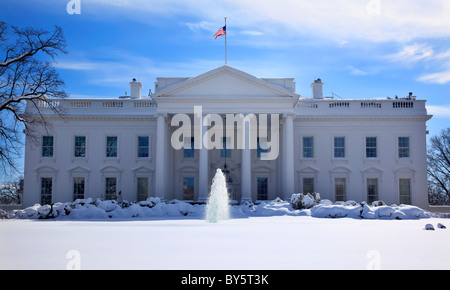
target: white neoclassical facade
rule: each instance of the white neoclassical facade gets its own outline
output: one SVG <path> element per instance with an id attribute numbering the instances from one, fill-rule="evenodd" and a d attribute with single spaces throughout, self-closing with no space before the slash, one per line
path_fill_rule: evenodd
<path id="1" fill-rule="evenodd" d="M 151 197 L 159 197 L 167 201 L 174 199 L 198 202 L 206 202 L 211 182 L 218 167 L 226 172 L 231 199 L 238 202 L 289 198 L 293 193 L 319 192 L 323 198 L 335 201 L 369 201 L 382 200 L 388 203 L 403 203 L 427 207 L 426 138 L 426 122 L 432 117 L 427 114 L 424 100 L 417 100 L 414 96 L 398 99 L 336 99 L 323 97 L 321 79 L 312 82 L 312 97 L 304 97 L 296 93 L 294 78 L 262 79 L 228 66 L 223 66 L 192 78 L 157 78 L 154 93 L 147 96 L 141 96 L 142 83 L 132 80 L 130 96 L 107 99 L 60 99 L 27 105 L 26 112 L 32 116 L 40 111 L 45 117 L 48 125 L 35 127 L 35 142 L 27 136 L 25 151 L 25 170 L 24 205 L 72 201 L 79 198 L 96 198 L 138 201 Z M 219 123 L 224 125 L 219 134 L 216 126 L 215 137 L 212 129 Z M 221 145 L 210 149 L 206 140 Z M 64 114 L 55 114 L 51 106 L 59 108 Z M 253 123 L 248 116 L 254 116 Z M 271 153 L 271 158 L 263 158 Z"/>

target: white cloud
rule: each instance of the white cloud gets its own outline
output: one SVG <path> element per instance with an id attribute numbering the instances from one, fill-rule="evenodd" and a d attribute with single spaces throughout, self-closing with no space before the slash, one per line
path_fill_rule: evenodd
<path id="1" fill-rule="evenodd" d="M 243 30 L 245 31 L 241 31 L 241 34 L 245 35 L 254 36 L 260 36 L 264 35 L 264 33 L 259 31 L 251 30 Z"/>
<path id="2" fill-rule="evenodd" d="M 421 82 L 427 83 L 444 84 L 450 82 L 450 71 L 445 71 L 441 72 L 425 74 L 421 75 L 417 80 Z"/>
<path id="3" fill-rule="evenodd" d="M 436 55 L 435 56 L 434 58 L 439 60 L 446 59 L 450 59 L 450 50 L 446 50 L 446 51 L 440 53 Z"/>
<path id="4" fill-rule="evenodd" d="M 382 59 L 410 67 L 418 64 L 423 65 L 421 69 L 425 71 L 434 70 L 430 72 L 422 73 L 416 80 L 423 83 L 438 84 L 445 84 L 450 82 L 450 50 L 438 46 L 434 46 L 424 43 L 416 43 L 412 44 L 405 44 L 398 52 L 384 56 Z"/>
<path id="5" fill-rule="evenodd" d="M 224 0 L 220 1 L 200 0 L 195 1 L 185 0 L 90 0 L 84 1 L 101 5 L 100 7 L 116 7 L 121 14 L 131 10 L 132 15 L 145 14 L 147 19 L 172 16 L 176 17 L 187 15 L 212 23 L 222 23 L 223 17 L 227 15 L 230 22 L 236 29 L 260 31 L 266 33 L 271 32 L 272 38 L 276 33 L 285 36 L 291 36 L 295 33 L 341 42 L 343 40 L 361 40 L 374 42 L 387 41 L 405 42 L 420 38 L 450 37 L 450 0 L 418 0 L 414 1 L 406 0 L 389 1 L 385 0 L 320 0 L 310 1 L 288 0 Z"/>
<path id="6" fill-rule="evenodd" d="M 439 106 L 431 105 L 427 105 L 427 112 L 437 118 L 450 118 L 450 104 L 448 105 L 443 105 Z"/>
<path id="7" fill-rule="evenodd" d="M 191 30 L 194 31 L 204 30 L 208 31 L 212 31 L 217 28 L 217 25 L 213 23 L 206 21 L 202 21 L 200 22 L 196 22 L 182 23 L 185 25 Z"/>
<path id="8" fill-rule="evenodd" d="M 365 76 L 370 74 L 369 72 L 361 70 L 352 66 L 347 66 L 348 71 L 349 70 L 351 75 L 361 76 Z"/>
<path id="9" fill-rule="evenodd" d="M 72 61 L 74 62 L 69 61 L 66 61 L 62 62 L 56 62 L 55 65 L 56 68 L 68 70 L 74 70 L 81 71 L 94 70 L 98 64 L 94 62 L 84 62 Z"/>
<path id="10" fill-rule="evenodd" d="M 425 44 L 419 44 L 415 43 L 413 44 L 404 46 L 401 50 L 396 53 L 386 56 L 387 59 L 391 61 L 400 62 L 404 63 L 409 64 L 423 60 L 428 59 L 432 59 L 434 55 L 434 50 L 429 45 Z"/>

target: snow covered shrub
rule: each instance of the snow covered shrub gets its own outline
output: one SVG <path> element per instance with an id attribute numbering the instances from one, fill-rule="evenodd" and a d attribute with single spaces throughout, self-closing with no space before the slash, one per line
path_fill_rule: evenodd
<path id="1" fill-rule="evenodd" d="M 241 204 L 242 206 L 251 208 L 255 207 L 254 203 L 250 201 L 243 201 L 245 202 Z"/>
<path id="2" fill-rule="evenodd" d="M 130 207 L 132 204 L 132 203 L 126 200 L 122 200 L 124 201 L 118 202 L 119 206 L 123 209 Z"/>
<path id="3" fill-rule="evenodd" d="M 96 199 L 95 203 L 96 207 L 97 207 L 104 210 L 106 212 L 111 212 L 117 209 L 121 208 L 117 201 L 113 200 L 104 200 Z"/>
<path id="4" fill-rule="evenodd" d="M 430 230 L 434 231 L 435 230 L 433 225 L 431 224 L 426 224 L 425 229 L 426 230 Z"/>
<path id="5" fill-rule="evenodd" d="M 384 206 L 386 206 L 385 202 L 384 202 L 380 200 L 376 201 L 372 202 L 372 203 L 371 205 L 375 207 Z"/>
<path id="6" fill-rule="evenodd" d="M 156 204 L 161 203 L 161 199 L 157 197 L 149 197 L 145 201 L 141 201 L 140 200 L 139 205 L 143 207 L 153 208 Z"/>
<path id="7" fill-rule="evenodd" d="M 278 198 L 275 198 L 272 202 L 278 203 L 283 202 L 284 202 L 280 197 L 276 197 Z"/>
<path id="8" fill-rule="evenodd" d="M 351 200 L 347 201 L 342 204 L 345 206 L 356 206 L 360 204 L 355 201 Z"/>
<path id="9" fill-rule="evenodd" d="M 50 205 L 46 205 L 40 206 L 37 210 L 37 214 L 39 219 L 50 219 L 55 218 L 59 216 L 59 212 L 58 211 L 54 209 L 54 205 L 52 204 Z"/>
<path id="10" fill-rule="evenodd" d="M 379 206 L 378 208 L 374 210 L 379 218 L 388 218 L 393 217 L 393 216 L 396 211 L 396 209 L 392 207 L 386 206 Z"/>
<path id="11" fill-rule="evenodd" d="M 0 219 L 9 219 L 9 214 L 5 211 L 1 209 L 0 210 Z"/>
<path id="12" fill-rule="evenodd" d="M 290 204 L 294 210 L 295 209 L 298 210 L 302 208 L 301 200 L 302 200 L 303 195 L 299 193 L 300 194 L 294 194 L 292 195 L 290 200 Z"/>
<path id="13" fill-rule="evenodd" d="M 297 210 L 304 209 L 310 209 L 316 205 L 317 205 L 321 202 L 320 194 L 318 193 L 311 194 L 309 193 L 305 194 L 299 193 L 298 194 L 294 194 L 291 196 L 290 203 L 292 207 L 293 208 Z"/>
<path id="14" fill-rule="evenodd" d="M 333 205 L 333 202 L 332 201 L 327 199 L 324 199 L 320 201 L 319 204 L 320 205 Z"/>
<path id="15" fill-rule="evenodd" d="M 195 209 L 194 206 L 186 202 L 175 199 L 170 201 L 165 205 L 163 211 L 164 209 L 165 214 L 173 216 L 174 215 L 180 214 L 184 216 L 186 216 L 189 214 L 195 213 Z"/>

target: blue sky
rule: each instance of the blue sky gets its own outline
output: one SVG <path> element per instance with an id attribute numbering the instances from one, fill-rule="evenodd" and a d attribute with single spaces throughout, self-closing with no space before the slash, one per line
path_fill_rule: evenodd
<path id="1" fill-rule="evenodd" d="M 29 26 L 50 30 L 55 24 L 63 28 L 68 45 L 68 54 L 57 57 L 56 67 L 66 83 L 65 89 L 73 97 L 116 97 L 129 91 L 129 81 L 134 77 L 144 83 L 143 94 L 153 87 L 157 76 L 195 76 L 224 64 L 224 36 L 216 40 L 212 37 L 224 23 L 224 15 L 227 18 L 228 65 L 260 77 L 294 77 L 297 84 L 297 94 L 311 96 L 310 82 L 320 77 L 325 82 L 324 95 L 334 93 L 344 98 L 365 98 L 404 97 L 411 91 L 420 99 L 427 99 L 429 113 L 436 116 L 427 124 L 431 136 L 450 126 L 450 16 L 450 0 L 396 0 L 317 0 L 313 1 L 295 0 L 216 0 L 79 0 L 81 14 L 69 14 L 66 9 L 69 0 L 0 0 L 0 20 L 19 27 Z"/>

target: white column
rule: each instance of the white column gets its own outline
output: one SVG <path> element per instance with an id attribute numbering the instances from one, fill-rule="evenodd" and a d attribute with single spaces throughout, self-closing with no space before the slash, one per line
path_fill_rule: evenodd
<path id="1" fill-rule="evenodd" d="M 209 194 L 209 173 L 208 175 L 209 169 L 208 150 L 205 145 L 206 144 L 202 144 L 199 155 L 199 194 L 198 201 L 201 202 L 207 202 Z M 202 125 L 204 124 L 199 125 L 200 132 L 199 136 L 203 142 L 203 136 L 204 134 L 207 130 L 208 129 Z"/>
<path id="2" fill-rule="evenodd" d="M 165 198 L 166 190 L 166 162 L 165 158 L 166 142 L 166 132 L 165 123 L 166 115 L 160 114 L 157 117 L 157 124 L 156 157 L 155 180 L 155 193 L 156 197 L 163 199 Z"/>
<path id="3" fill-rule="evenodd" d="M 250 127 L 248 122 L 243 121 L 242 132 L 242 142 L 244 142 L 243 147 L 241 151 L 242 156 L 241 165 L 241 203 L 248 201 L 252 202 L 251 193 L 251 182 L 252 184 L 251 175 L 251 163 L 250 138 Z"/>
<path id="4" fill-rule="evenodd" d="M 294 116 L 291 114 L 286 114 L 285 117 L 284 131 L 285 155 L 284 159 L 285 163 L 284 170 L 285 168 L 284 176 L 285 174 L 285 200 L 289 200 L 292 194 L 294 194 L 295 188 L 294 183 L 295 185 L 294 162 L 294 139 L 293 137 L 294 133 L 293 122 Z"/>

